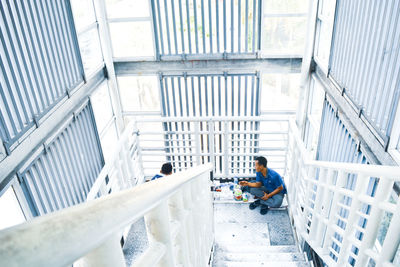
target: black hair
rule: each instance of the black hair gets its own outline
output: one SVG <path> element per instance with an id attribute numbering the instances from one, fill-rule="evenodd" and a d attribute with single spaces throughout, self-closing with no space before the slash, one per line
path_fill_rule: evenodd
<path id="1" fill-rule="evenodd" d="M 172 171 L 173 167 L 172 167 L 171 163 L 165 163 L 162 165 L 161 172 L 163 174 L 168 175 L 172 173 Z"/>
<path id="2" fill-rule="evenodd" d="M 261 156 L 257 157 L 256 156 L 255 160 L 258 161 L 259 164 L 265 166 L 263 167 L 267 167 L 267 159 L 265 157 Z"/>

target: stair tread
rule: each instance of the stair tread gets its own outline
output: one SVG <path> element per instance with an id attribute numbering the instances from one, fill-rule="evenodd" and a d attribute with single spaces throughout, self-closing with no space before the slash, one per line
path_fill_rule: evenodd
<path id="1" fill-rule="evenodd" d="M 269 253 L 261 252 L 250 252 L 240 253 L 236 252 L 232 253 L 220 251 L 217 251 L 215 255 L 215 260 L 230 261 L 244 262 L 257 260 L 262 262 L 267 261 L 282 262 L 290 262 L 305 261 L 304 254 L 299 252 L 285 253 L 286 252 L 279 253 L 273 252 Z"/>
<path id="2" fill-rule="evenodd" d="M 276 253 L 285 252 L 299 252 L 299 251 L 298 247 L 294 245 L 282 246 L 264 246 L 260 245 L 256 246 L 252 245 L 251 246 L 245 245 L 241 245 L 233 243 L 225 243 L 217 242 L 216 245 L 216 251 L 221 251 L 229 253 L 230 252 L 240 253 L 243 252 L 267 252 L 265 253 L 274 252 L 278 252 Z"/>
<path id="3" fill-rule="evenodd" d="M 244 267 L 242 266 L 251 267 L 266 267 L 264 266 L 273 267 L 310 267 L 309 263 L 305 261 L 291 262 L 278 262 L 274 261 L 262 262 L 249 261 L 245 262 L 241 261 L 240 262 L 234 261 L 214 261 L 213 265 L 211 266 L 216 267 Z"/>

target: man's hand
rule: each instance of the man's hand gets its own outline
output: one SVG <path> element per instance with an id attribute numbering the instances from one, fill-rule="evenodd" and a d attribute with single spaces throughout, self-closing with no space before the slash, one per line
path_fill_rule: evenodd
<path id="1" fill-rule="evenodd" d="M 241 181 L 238 183 L 242 186 L 248 186 L 248 181 Z"/>
<path id="2" fill-rule="evenodd" d="M 264 192 L 264 196 L 259 199 L 264 200 L 268 200 L 270 198 L 269 194 L 265 193 Z"/>

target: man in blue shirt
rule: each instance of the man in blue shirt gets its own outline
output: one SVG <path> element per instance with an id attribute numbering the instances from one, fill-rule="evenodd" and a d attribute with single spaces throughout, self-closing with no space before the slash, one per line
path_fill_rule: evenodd
<path id="1" fill-rule="evenodd" d="M 278 173 L 271 169 L 267 168 L 267 159 L 264 157 L 257 157 L 255 160 L 256 177 L 256 181 L 249 182 L 245 181 L 241 181 L 239 184 L 243 186 L 242 190 L 247 191 L 259 198 L 259 199 L 250 204 L 249 208 L 252 210 L 261 205 L 260 214 L 265 215 L 268 211 L 268 207 L 280 207 L 282 203 L 283 199 L 285 193 L 287 193 L 285 185 L 282 178 Z"/>
<path id="2" fill-rule="evenodd" d="M 155 180 L 165 176 L 170 175 L 172 174 L 172 170 L 173 168 L 171 163 L 164 163 L 162 166 L 160 173 L 161 174 L 155 174 L 157 175 L 153 176 L 151 180 Z"/>

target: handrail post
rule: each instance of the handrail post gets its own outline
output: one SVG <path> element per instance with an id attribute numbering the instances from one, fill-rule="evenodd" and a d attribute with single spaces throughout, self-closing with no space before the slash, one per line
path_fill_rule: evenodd
<path id="1" fill-rule="evenodd" d="M 125 267 L 126 265 L 124 257 L 121 246 L 120 241 L 121 236 L 119 234 L 115 234 L 107 240 L 100 246 L 89 253 L 74 263 L 74 266 L 83 267 Z"/>
<path id="2" fill-rule="evenodd" d="M 168 206 L 167 202 L 163 202 L 156 207 L 154 209 L 144 216 L 146 224 L 147 232 L 150 235 L 149 240 L 151 242 L 160 242 L 166 246 L 166 252 L 161 260 L 161 265 L 164 266 L 172 267 L 176 266 L 173 247 L 173 243 L 171 237 L 171 229 L 168 211 Z"/>
<path id="3" fill-rule="evenodd" d="M 229 168 L 228 163 L 229 165 L 228 154 L 228 121 L 225 120 L 224 123 L 224 134 L 223 138 L 224 142 L 223 145 L 224 153 L 223 158 L 224 156 L 224 177 L 227 178 L 229 173 Z"/>
<path id="4" fill-rule="evenodd" d="M 386 234 L 386 237 L 383 243 L 382 248 L 379 259 L 376 261 L 377 265 L 375 266 L 381 266 L 384 262 L 393 260 L 396 254 L 398 248 L 400 244 L 400 200 L 397 201 L 396 209 L 391 220 L 388 230 Z"/>
<path id="5" fill-rule="evenodd" d="M 201 164 L 201 158 L 200 154 L 201 149 L 200 144 L 200 125 L 199 127 L 200 122 L 198 121 L 196 121 L 194 122 L 195 126 L 195 131 L 196 153 L 196 164 L 199 165 Z"/>
<path id="6" fill-rule="evenodd" d="M 358 174 L 357 177 L 356 185 L 353 196 L 350 208 L 349 209 L 349 213 L 342 244 L 339 254 L 338 261 L 338 266 L 345 265 L 348 259 L 350 253 L 351 243 L 348 239 L 353 231 L 354 227 L 354 223 L 355 223 L 358 216 L 357 212 L 360 208 L 362 203 L 358 197 L 363 193 L 366 188 L 368 178 L 366 175 L 362 175 Z"/>
<path id="7" fill-rule="evenodd" d="M 386 193 L 393 187 L 393 181 L 386 177 L 381 177 L 377 188 L 376 195 L 374 199 L 374 203 L 371 206 L 371 210 L 370 214 L 361 245 L 359 249 L 360 252 L 356 261 L 355 267 L 365 266 L 369 257 L 365 253 L 368 248 L 373 248 L 375 243 L 376 238 L 379 228 L 379 224 L 382 218 L 383 210 L 379 208 L 378 204 L 385 201 L 389 198 L 390 194 Z"/>
<path id="8" fill-rule="evenodd" d="M 210 154 L 210 160 L 213 166 L 213 170 L 215 171 L 215 159 L 214 150 L 215 146 L 214 141 L 215 143 L 214 136 L 214 121 L 208 121 L 209 137 L 209 149 L 208 153 Z"/>

